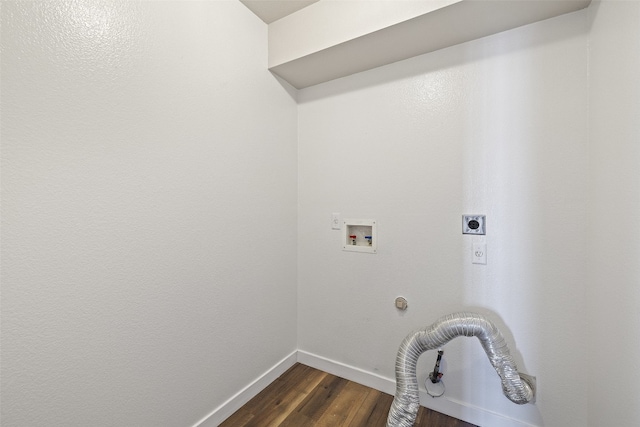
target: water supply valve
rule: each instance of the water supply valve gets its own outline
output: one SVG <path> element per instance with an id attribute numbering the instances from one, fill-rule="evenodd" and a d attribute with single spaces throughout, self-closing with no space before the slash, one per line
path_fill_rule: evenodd
<path id="1" fill-rule="evenodd" d="M 373 254 L 377 253 L 377 224 L 376 220 L 370 219 L 344 219 L 343 226 L 342 249 L 345 251 L 367 253 Z"/>

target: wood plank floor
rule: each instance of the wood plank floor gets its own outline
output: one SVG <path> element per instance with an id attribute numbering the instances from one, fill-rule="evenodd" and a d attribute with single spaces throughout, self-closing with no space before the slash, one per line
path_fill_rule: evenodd
<path id="1" fill-rule="evenodd" d="M 220 427 L 266 427 L 275 426 L 302 427 L 310 426 L 321 427 L 384 427 L 393 396 L 366 387 L 301 364 L 296 364 L 220 425 Z M 425 408 L 421 406 L 415 423 L 415 427 L 477 427 L 473 425 Z"/>

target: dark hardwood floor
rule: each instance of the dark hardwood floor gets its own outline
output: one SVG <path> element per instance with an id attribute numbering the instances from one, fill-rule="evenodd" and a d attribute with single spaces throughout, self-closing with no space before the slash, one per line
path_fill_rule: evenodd
<path id="1" fill-rule="evenodd" d="M 220 427 L 254 427 L 279 426 L 302 427 L 308 426 L 323 427 L 384 427 L 393 396 L 366 387 L 301 364 L 296 364 L 220 425 Z M 415 427 L 477 427 L 470 424 L 431 410 L 421 407 L 415 423 Z"/>

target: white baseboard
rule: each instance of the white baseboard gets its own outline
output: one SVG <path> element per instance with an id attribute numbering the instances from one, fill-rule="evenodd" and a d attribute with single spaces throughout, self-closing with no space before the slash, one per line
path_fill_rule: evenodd
<path id="1" fill-rule="evenodd" d="M 430 397 L 425 391 L 420 391 L 420 405 L 481 427 L 537 427 L 531 424 L 461 402 L 446 397 L 434 398 Z M 297 356 L 298 362 L 323 371 L 383 392 L 391 395 L 395 395 L 395 379 L 385 377 L 316 355 L 298 349 Z"/>
<path id="2" fill-rule="evenodd" d="M 294 351 L 271 368 L 266 372 L 243 389 L 241 390 L 193 426 L 195 427 L 216 427 L 264 389 L 297 362 L 297 351 Z"/>
<path id="3" fill-rule="evenodd" d="M 395 379 L 388 378 L 313 354 L 299 350 L 287 356 L 250 384 L 226 401 L 192 427 L 216 427 L 240 408 L 297 362 L 386 393 L 393 395 L 395 391 Z M 420 405 L 482 427 L 536 427 L 534 425 L 452 399 L 445 396 L 435 399 L 420 391 Z"/>
<path id="4" fill-rule="evenodd" d="M 297 357 L 297 362 L 331 374 L 383 392 L 392 395 L 395 393 L 395 380 L 381 376 L 338 362 L 313 354 L 304 351 L 298 350 Z"/>

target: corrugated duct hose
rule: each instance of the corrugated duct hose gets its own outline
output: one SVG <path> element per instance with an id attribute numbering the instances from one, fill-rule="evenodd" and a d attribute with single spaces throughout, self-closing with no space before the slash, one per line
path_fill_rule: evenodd
<path id="1" fill-rule="evenodd" d="M 418 359 L 424 352 L 438 348 L 455 338 L 460 336 L 477 337 L 485 351 L 492 365 L 500 377 L 502 382 L 503 392 L 508 399 L 517 404 L 524 404 L 530 402 L 535 396 L 535 385 L 527 378 L 523 378 L 520 374 L 502 335 L 493 323 L 480 314 L 465 312 L 460 312 L 444 316 L 428 327 L 408 335 L 401 344 L 396 359 L 396 393 L 387 420 L 387 427 L 410 427 L 414 424 L 419 407 L 418 383 L 416 373 L 416 367 Z"/>

